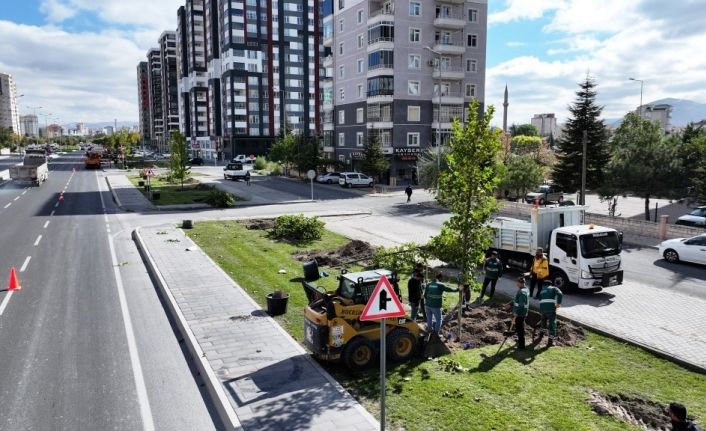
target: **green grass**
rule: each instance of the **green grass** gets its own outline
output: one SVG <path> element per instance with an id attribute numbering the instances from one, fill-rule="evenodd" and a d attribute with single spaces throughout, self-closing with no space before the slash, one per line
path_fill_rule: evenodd
<path id="1" fill-rule="evenodd" d="M 684 403 L 700 424 L 706 423 L 706 377 L 654 356 L 638 348 L 589 332 L 586 340 L 575 347 L 546 349 L 538 347 L 533 351 L 517 353 L 506 345 L 496 356 L 498 345 L 456 352 L 439 361 L 418 359 L 410 363 L 387 367 L 387 429 L 431 430 L 638 430 L 622 422 L 593 413 L 586 402 L 591 391 L 637 396 L 666 404 L 675 400 Z M 263 231 L 248 230 L 236 222 L 197 223 L 188 234 L 205 251 L 264 308 L 266 294 L 278 289 L 291 294 L 287 314 L 275 319 L 301 343 L 303 336 L 303 310 L 307 301 L 298 278 L 302 275 L 301 264 L 290 256 L 297 249 L 322 249 L 335 247 L 348 242 L 343 237 L 327 232 L 322 240 L 302 247 L 271 241 Z M 326 368 L 370 411 L 379 417 L 379 385 L 377 368 L 356 376 L 349 373 L 341 366 L 325 364 Z M 444 361 L 456 361 L 465 371 L 449 373 L 443 365 Z M 324 281 L 331 290 L 336 286 L 333 275 Z M 278 274 L 278 269 L 285 269 L 288 274 Z"/>
<path id="2" fill-rule="evenodd" d="M 156 205 L 171 205 L 182 204 L 205 203 L 205 199 L 212 187 L 207 185 L 203 185 L 193 181 L 184 184 L 184 190 L 181 190 L 181 185 L 168 182 L 162 177 L 155 176 L 151 178 L 150 183 L 153 190 L 160 190 L 161 195 L 159 200 L 153 200 L 152 203 Z M 147 193 L 144 188 L 138 186 L 138 182 L 143 180 L 138 176 L 129 176 L 130 181 L 147 197 Z"/>

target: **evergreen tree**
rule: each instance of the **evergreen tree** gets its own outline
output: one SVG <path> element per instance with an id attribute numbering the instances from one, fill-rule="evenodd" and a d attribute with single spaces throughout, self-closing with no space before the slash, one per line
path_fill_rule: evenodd
<path id="1" fill-rule="evenodd" d="M 384 154 L 378 138 L 376 134 L 369 134 L 367 139 L 365 142 L 363 150 L 363 160 L 361 164 L 361 168 L 362 172 L 372 177 L 377 179 L 379 175 L 386 171 L 389 166 Z"/>
<path id="2" fill-rule="evenodd" d="M 568 108 L 572 116 L 567 120 L 562 138 L 558 142 L 558 158 L 552 176 L 554 182 L 562 191 L 571 192 L 581 189 L 582 160 L 583 156 L 583 132 L 587 131 L 586 185 L 587 189 L 597 189 L 603 184 L 604 178 L 603 173 L 606 165 L 610 159 L 608 144 L 608 133 L 603 122 L 599 117 L 603 108 L 595 103 L 596 93 L 596 82 L 588 75 L 585 80 L 579 84 L 580 88 L 576 93 L 576 99 L 573 105 Z"/>

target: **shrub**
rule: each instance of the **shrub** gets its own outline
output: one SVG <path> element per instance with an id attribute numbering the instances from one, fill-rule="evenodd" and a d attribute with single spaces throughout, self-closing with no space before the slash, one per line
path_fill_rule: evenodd
<path id="1" fill-rule="evenodd" d="M 233 195 L 227 192 L 213 188 L 208 194 L 205 199 L 205 202 L 214 207 L 223 208 L 233 207 L 235 204 L 235 199 Z"/>
<path id="2" fill-rule="evenodd" d="M 272 166 L 270 173 L 270 176 L 281 176 L 282 174 L 282 170 L 280 165 L 274 164 L 276 165 Z"/>
<path id="3" fill-rule="evenodd" d="M 309 242 L 321 239 L 324 228 L 324 223 L 315 217 L 307 217 L 302 214 L 297 215 L 284 215 L 276 218 L 270 235 L 275 238 L 295 242 Z"/>
<path id="4" fill-rule="evenodd" d="M 267 160 L 262 156 L 257 156 L 254 163 L 253 169 L 258 170 L 262 170 L 266 168 L 267 164 Z"/>

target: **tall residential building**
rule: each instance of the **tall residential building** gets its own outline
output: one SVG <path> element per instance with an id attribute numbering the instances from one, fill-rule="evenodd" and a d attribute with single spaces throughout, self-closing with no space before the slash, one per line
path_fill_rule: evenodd
<path id="1" fill-rule="evenodd" d="M 39 136 L 39 130 L 38 117 L 35 115 L 29 114 L 31 115 L 24 115 L 19 117 L 20 128 L 20 132 L 21 136 L 25 136 L 34 137 Z"/>
<path id="2" fill-rule="evenodd" d="M 147 62 L 143 61 L 138 64 L 137 69 L 138 95 L 139 125 L 139 131 L 143 143 L 147 144 L 151 142 L 150 112 L 149 79 L 149 68 Z"/>
<path id="3" fill-rule="evenodd" d="M 531 124 L 536 127 L 541 137 L 549 137 L 551 136 L 555 138 L 557 137 L 558 131 L 556 118 L 554 113 L 546 113 L 542 114 L 535 114 L 531 120 Z"/>
<path id="4" fill-rule="evenodd" d="M 17 106 L 17 101 L 16 86 L 12 76 L 8 74 L 0 73 L 0 127 L 3 128 L 10 129 L 15 133 L 19 135 L 21 131 L 19 122 L 19 118 Z"/>
<path id="5" fill-rule="evenodd" d="M 153 48 L 147 52 L 149 99 L 149 116 L 151 145 L 163 150 L 166 146 L 165 141 L 164 109 L 163 106 L 161 71 L 162 67 L 160 53 L 159 49 Z"/>
<path id="6" fill-rule="evenodd" d="M 466 120 L 468 103 L 474 99 L 484 100 L 487 24 L 487 1 L 439 0 L 338 0 L 322 2 L 324 54 L 323 107 L 324 150 L 353 170 L 359 169 L 364 141 L 373 135 L 377 136 L 390 162 L 390 168 L 380 181 L 400 184 L 416 181 L 416 164 L 419 154 L 430 146 L 448 144 L 453 119 Z"/>
<path id="7" fill-rule="evenodd" d="M 164 132 L 164 139 L 168 140 L 170 136 L 170 131 L 179 131 L 179 113 L 178 90 L 177 57 L 176 31 L 165 31 L 160 36 L 159 40 L 160 50 L 162 101 Z M 161 149 L 166 150 L 166 145 Z"/>
<path id="8" fill-rule="evenodd" d="M 655 121 L 659 123 L 662 133 L 667 134 L 672 132 L 672 126 L 671 122 L 672 116 L 673 106 L 668 104 L 647 104 L 640 107 L 636 110 L 636 114 L 640 115 L 644 119 L 654 122 Z"/>
<path id="9" fill-rule="evenodd" d="M 317 137 L 320 111 L 319 71 L 320 63 L 320 38 L 318 33 L 319 9 L 320 0 L 282 0 L 278 1 L 230 0 L 226 3 L 216 0 L 187 0 L 184 7 L 178 10 L 179 84 L 181 126 L 190 142 L 193 153 L 210 159 L 221 153 L 225 159 L 238 154 L 264 154 L 286 125 L 288 132 L 310 137 Z"/>

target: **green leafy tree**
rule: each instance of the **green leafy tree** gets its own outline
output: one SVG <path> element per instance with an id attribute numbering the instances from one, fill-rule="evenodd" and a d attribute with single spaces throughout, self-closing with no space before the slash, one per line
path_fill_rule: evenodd
<path id="1" fill-rule="evenodd" d="M 286 134 L 279 137 L 271 147 L 268 155 L 268 159 L 275 162 L 280 163 L 285 167 L 286 172 L 295 162 L 297 160 L 298 148 L 296 136 L 290 134 Z"/>
<path id="2" fill-rule="evenodd" d="M 519 155 L 511 154 L 505 164 L 505 170 L 501 184 L 501 189 L 514 192 L 514 196 L 519 197 L 525 196 L 528 191 L 534 189 L 544 181 L 544 174 L 542 166 L 538 164 L 532 156 L 526 155 Z"/>
<path id="3" fill-rule="evenodd" d="M 542 146 L 542 139 L 538 136 L 519 135 L 512 138 L 510 148 L 511 153 L 517 155 L 526 155 L 531 156 L 535 160 L 539 159 Z"/>
<path id="4" fill-rule="evenodd" d="M 607 166 L 606 175 L 606 181 L 601 191 L 602 196 L 613 196 L 619 194 L 631 194 L 644 198 L 645 208 L 645 219 L 650 221 L 650 197 L 674 198 L 683 196 L 683 189 L 678 185 L 678 181 L 681 165 L 677 157 L 677 148 L 668 144 L 666 139 L 662 138 L 660 127 L 658 123 L 643 119 L 634 113 L 628 113 L 620 126 L 615 132 L 611 141 L 612 156 Z"/>
<path id="5" fill-rule="evenodd" d="M 597 83 L 588 75 L 585 80 L 579 84 L 580 88 L 576 93 L 576 100 L 569 108 L 571 116 L 567 121 L 562 138 L 558 142 L 559 152 L 552 176 L 554 183 L 564 191 L 572 192 L 580 189 L 581 185 L 583 150 L 582 140 L 584 131 L 587 131 L 586 184 L 587 189 L 595 189 L 601 186 L 604 180 L 604 169 L 610 159 L 608 144 L 608 133 L 603 122 L 600 118 L 602 107 L 597 105 L 595 101 L 597 93 L 595 89 Z"/>
<path id="6" fill-rule="evenodd" d="M 448 170 L 447 156 L 449 151 L 447 146 L 442 147 L 429 147 L 421 154 L 417 163 L 419 184 L 425 189 L 433 193 L 437 193 L 437 188 L 439 184 L 439 172 L 443 172 Z"/>
<path id="7" fill-rule="evenodd" d="M 377 134 L 369 134 L 364 144 L 363 151 L 363 159 L 361 165 L 362 172 L 374 178 L 378 178 L 381 173 L 385 172 L 389 168 L 389 164 L 385 157 L 379 140 Z"/>
<path id="8" fill-rule="evenodd" d="M 321 164 L 321 152 L 317 137 L 310 137 L 298 136 L 297 143 L 298 149 L 296 155 L 296 165 L 300 174 L 305 173 L 310 169 L 317 170 Z"/>
<path id="9" fill-rule="evenodd" d="M 697 202 L 706 204 L 706 131 L 699 134 L 694 135 L 690 140 L 679 148 L 679 159 L 682 163 L 683 172 L 680 177 L 684 180 L 684 184 L 687 188 L 689 197 Z"/>
<path id="10" fill-rule="evenodd" d="M 466 124 L 462 125 L 455 119 L 447 157 L 449 169 L 441 173 L 438 201 L 449 209 L 452 215 L 442 226 L 441 233 L 431 239 L 430 245 L 434 255 L 447 262 L 456 264 L 460 269 L 461 281 L 473 280 L 472 271 L 483 262 L 485 252 L 492 244 L 492 229 L 486 226 L 491 213 L 497 209 L 497 203 L 493 193 L 499 182 L 500 160 L 500 130 L 489 127 L 495 109 L 490 105 L 484 116 L 480 109 L 480 102 L 476 100 L 470 104 L 470 115 Z"/>
<path id="11" fill-rule="evenodd" d="M 189 159 L 186 139 L 179 131 L 172 131 L 170 139 L 170 177 L 174 180 L 179 181 L 181 186 L 182 191 L 184 188 L 184 182 L 190 177 L 190 168 L 188 164 Z"/>
<path id="12" fill-rule="evenodd" d="M 524 124 L 518 125 L 514 124 L 510 126 L 510 133 L 512 137 L 521 136 L 539 136 L 539 132 L 537 128 L 531 124 Z"/>

